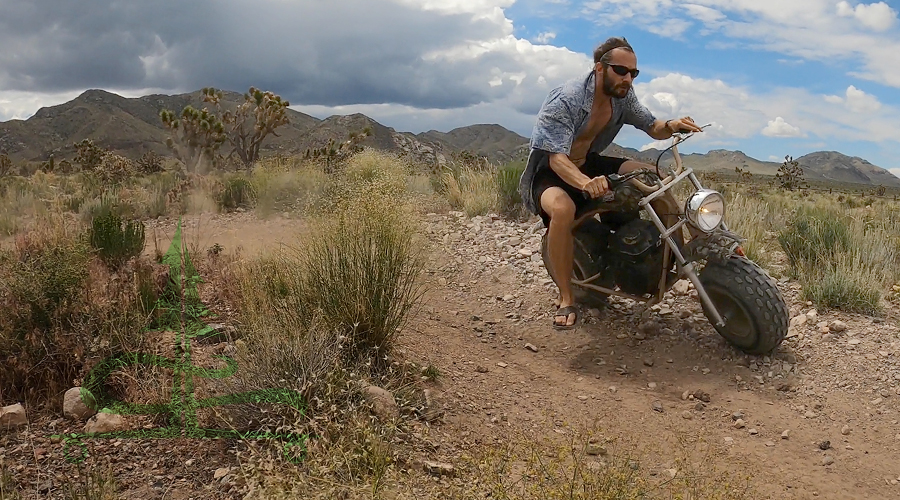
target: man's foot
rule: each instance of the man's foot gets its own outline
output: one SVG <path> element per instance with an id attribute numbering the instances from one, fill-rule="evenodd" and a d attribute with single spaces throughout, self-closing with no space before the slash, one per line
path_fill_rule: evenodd
<path id="1" fill-rule="evenodd" d="M 561 307 L 556 312 L 553 323 L 554 329 L 561 330 L 568 330 L 576 327 L 579 317 L 580 311 L 576 306 L 572 305 L 572 306 Z"/>

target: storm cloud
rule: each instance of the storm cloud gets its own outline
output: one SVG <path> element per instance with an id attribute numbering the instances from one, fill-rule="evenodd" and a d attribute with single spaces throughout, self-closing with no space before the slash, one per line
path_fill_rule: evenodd
<path id="1" fill-rule="evenodd" d="M 545 81 L 558 82 L 590 68 L 587 56 L 556 47 L 537 46 L 513 36 L 511 25 L 488 0 L 475 8 L 482 10 L 429 10 L 402 0 L 306 0 L 302 2 L 229 0 L 126 2 L 106 0 L 42 0 L 29 2 L 0 0 L 0 45 L 0 90 L 26 92 L 57 93 L 89 88 L 195 90 L 208 85 L 242 92 L 252 85 L 278 92 L 296 105 L 340 106 L 390 103 L 425 109 L 452 109 L 505 100 L 514 108 L 535 112 L 549 88 Z"/>

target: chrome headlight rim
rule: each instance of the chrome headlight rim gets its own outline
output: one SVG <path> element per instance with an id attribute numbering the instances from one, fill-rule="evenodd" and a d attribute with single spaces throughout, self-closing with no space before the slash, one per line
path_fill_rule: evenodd
<path id="1" fill-rule="evenodd" d="M 684 212 L 687 219 L 691 225 L 704 232 L 709 233 L 720 227 L 725 218 L 725 203 L 724 196 L 717 191 L 710 189 L 700 189 L 687 198 L 685 203 Z M 716 202 L 721 203 L 721 208 L 720 213 L 713 213 L 712 216 L 718 216 L 718 220 L 713 224 L 707 224 L 700 220 L 700 211 L 703 207 Z"/>

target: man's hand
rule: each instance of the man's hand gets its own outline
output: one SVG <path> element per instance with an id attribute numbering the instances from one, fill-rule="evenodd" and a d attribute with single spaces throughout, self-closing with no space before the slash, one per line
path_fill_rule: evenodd
<path id="1" fill-rule="evenodd" d="M 581 187 L 582 191 L 587 192 L 591 197 L 595 199 L 604 195 L 609 189 L 609 184 L 607 178 L 604 176 L 599 176 L 591 179 Z"/>
<path id="2" fill-rule="evenodd" d="M 674 134 L 684 130 L 691 132 L 702 132 L 702 129 L 695 124 L 691 117 L 682 117 L 684 118 L 668 120 L 666 123 L 668 131 Z"/>

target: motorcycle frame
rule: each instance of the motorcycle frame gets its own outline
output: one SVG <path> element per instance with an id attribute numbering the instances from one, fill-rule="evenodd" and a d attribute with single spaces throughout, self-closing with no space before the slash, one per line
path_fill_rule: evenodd
<path id="1" fill-rule="evenodd" d="M 679 278 L 688 278 L 694 286 L 702 303 L 708 312 L 711 322 L 719 327 L 724 327 L 724 321 L 702 284 L 695 269 L 693 261 L 689 263 L 671 236 L 677 231 L 681 231 L 685 224 L 689 224 L 682 209 L 679 214 L 679 219 L 671 228 L 666 227 L 650 203 L 667 192 L 674 186 L 686 178 L 690 180 L 696 190 L 704 189 L 691 168 L 682 169 L 677 147 L 673 145 L 672 149 L 679 168 L 674 178 L 665 182 L 657 178 L 655 189 L 641 198 L 638 203 L 639 207 L 647 212 L 660 233 L 659 237 L 665 244 L 663 259 L 663 270 L 656 294 L 649 298 L 643 296 L 630 294 L 593 284 L 594 280 L 598 279 L 602 273 L 598 273 L 584 280 L 571 279 L 572 284 L 603 293 L 633 299 L 651 306 L 661 301 L 669 288 L 666 283 L 670 267 L 670 255 L 674 255 Z M 582 221 L 606 210 L 601 208 L 586 213 L 575 223 L 576 228 Z M 723 219 L 718 227 L 728 230 Z M 645 184 L 642 193 L 647 188 Z"/>

